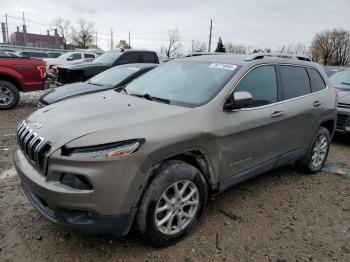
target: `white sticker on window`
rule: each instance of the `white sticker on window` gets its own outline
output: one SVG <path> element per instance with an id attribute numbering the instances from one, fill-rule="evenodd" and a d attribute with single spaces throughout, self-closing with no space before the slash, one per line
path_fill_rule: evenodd
<path id="1" fill-rule="evenodd" d="M 209 65 L 209 68 L 211 68 L 224 69 L 234 71 L 237 67 L 237 65 L 227 64 L 217 63 L 213 63 Z"/>

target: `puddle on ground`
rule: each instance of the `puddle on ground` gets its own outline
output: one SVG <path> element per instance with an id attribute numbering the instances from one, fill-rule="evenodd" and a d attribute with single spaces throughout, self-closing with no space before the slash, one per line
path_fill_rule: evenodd
<path id="1" fill-rule="evenodd" d="M 333 164 L 327 164 L 323 167 L 322 171 L 325 172 L 335 174 L 343 177 L 350 178 L 350 169 L 345 167 L 341 165 Z"/>

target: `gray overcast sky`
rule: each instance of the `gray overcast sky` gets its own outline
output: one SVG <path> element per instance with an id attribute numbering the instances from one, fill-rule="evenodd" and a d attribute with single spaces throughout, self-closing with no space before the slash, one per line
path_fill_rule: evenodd
<path id="1" fill-rule="evenodd" d="M 98 32 L 98 43 L 103 49 L 108 50 L 110 46 L 110 29 L 113 28 L 115 44 L 121 39 L 127 39 L 128 31 L 131 31 L 131 45 L 136 48 L 144 48 L 156 50 L 167 43 L 167 34 L 169 29 L 178 28 L 184 52 L 190 51 L 191 39 L 208 42 L 209 28 L 210 19 L 213 18 L 213 41 L 215 46 L 219 36 L 222 36 L 224 42 L 230 41 L 255 47 L 268 47 L 276 49 L 284 45 L 299 43 L 309 45 L 315 33 L 326 29 L 339 28 L 350 30 L 350 0 L 219 0 L 215 1 L 203 0 L 199 1 L 189 0 L 154 0 L 150 1 L 132 0 L 119 1 L 113 0 L 43 0 L 39 1 L 31 0 L 0 0 L 0 21 L 5 21 L 5 13 L 9 14 L 9 32 L 13 32 L 17 26 L 22 24 L 20 18 L 24 10 L 28 32 L 45 34 L 47 29 L 54 18 L 61 17 L 70 20 L 75 23 L 81 17 L 94 22 L 95 28 Z"/>

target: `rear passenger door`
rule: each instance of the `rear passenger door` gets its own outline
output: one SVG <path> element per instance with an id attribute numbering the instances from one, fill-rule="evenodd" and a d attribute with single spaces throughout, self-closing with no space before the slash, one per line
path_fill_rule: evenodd
<path id="1" fill-rule="evenodd" d="M 315 132 L 315 130 L 319 125 L 320 113 L 321 113 L 319 108 L 323 102 L 318 99 L 317 94 L 312 92 L 309 75 L 306 67 L 294 65 L 280 65 L 279 68 L 282 89 L 283 111 L 285 116 L 284 123 L 281 132 L 284 137 L 282 144 L 282 153 L 293 158 L 300 156 L 308 146 Z"/>

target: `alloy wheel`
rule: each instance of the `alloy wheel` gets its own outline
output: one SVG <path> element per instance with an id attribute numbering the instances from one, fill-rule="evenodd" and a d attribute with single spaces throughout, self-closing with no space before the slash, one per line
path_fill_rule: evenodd
<path id="1" fill-rule="evenodd" d="M 176 234 L 183 230 L 189 225 L 196 215 L 197 211 L 199 207 L 199 194 L 197 186 L 192 182 L 188 180 L 183 180 L 176 182 L 170 186 L 164 191 L 157 204 L 155 211 L 155 223 L 158 230 L 162 233 L 168 235 Z"/>
<path id="2" fill-rule="evenodd" d="M 328 148 L 328 143 L 327 139 L 325 135 L 320 135 L 315 142 L 314 145 L 312 152 L 311 162 L 314 167 L 316 168 L 320 166 L 324 161 L 326 157 Z"/>
<path id="3" fill-rule="evenodd" d="M 5 86 L 0 86 L 0 105 L 4 106 L 8 106 L 9 105 L 13 102 L 14 96 L 13 92 L 7 87 Z"/>

